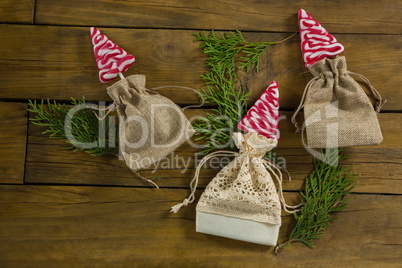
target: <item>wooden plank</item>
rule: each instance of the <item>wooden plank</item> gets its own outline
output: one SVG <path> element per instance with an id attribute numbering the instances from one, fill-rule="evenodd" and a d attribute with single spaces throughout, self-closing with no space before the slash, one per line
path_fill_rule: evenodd
<path id="1" fill-rule="evenodd" d="M 118 185 L 149 186 L 138 178 L 125 166 L 124 162 L 113 156 L 107 156 L 94 158 L 83 152 L 73 153 L 60 149 L 66 146 L 65 142 L 52 140 L 42 135 L 43 128 L 30 125 L 29 131 L 26 178 L 27 183 L 40 183 L 49 184 L 53 183 L 95 185 Z M 402 141 L 401 137 L 402 115 L 388 113 L 378 115 L 381 124 L 384 137 L 384 141 L 378 146 L 346 148 L 345 152 L 351 157 L 342 163 L 349 165 L 355 165 L 354 170 L 361 175 L 358 186 L 354 190 L 355 192 L 372 193 L 401 193 L 402 185 L 402 164 L 400 156 L 402 151 Z M 288 119 L 280 122 L 281 138 L 277 151 L 278 157 L 283 157 L 287 164 L 288 169 L 292 177 L 292 182 L 284 181 L 284 190 L 301 190 L 306 176 L 312 170 L 312 156 L 304 149 L 300 135 L 294 133 L 294 127 L 290 122 L 291 112 L 282 112 Z M 160 176 L 159 185 L 165 187 L 189 187 L 189 183 L 194 175 L 194 169 L 203 156 L 196 156 L 196 149 L 188 144 L 184 144 L 171 155 L 159 163 L 141 172 L 145 176 L 149 177 Z M 204 188 L 220 169 L 219 164 L 214 166 L 208 165 L 201 171 L 199 185 Z M 188 117 L 205 113 L 205 111 L 196 109 L 185 111 Z"/>
<path id="2" fill-rule="evenodd" d="M 223 30 L 236 29 L 258 31 L 281 31 L 292 32 L 297 31 L 297 11 L 302 8 L 308 12 L 332 33 L 374 33 L 401 34 L 401 25 L 402 7 L 401 2 L 396 0 L 386 1 L 353 1 L 341 0 L 334 3 L 324 2 L 308 2 L 299 0 L 277 1 L 183 1 L 175 0 L 163 1 L 159 0 L 149 1 L 115 1 L 111 0 L 95 1 L 63 0 L 65 1 L 37 0 L 36 21 L 41 24 L 64 25 L 95 25 L 123 27 L 196 29 L 219 29 Z"/>
<path id="3" fill-rule="evenodd" d="M 340 218 L 329 226 L 319 241 L 315 241 L 316 249 L 309 249 L 305 245 L 296 243 L 284 250 L 277 257 L 273 252 L 273 247 L 259 245 L 207 235 L 195 232 L 195 204 L 191 204 L 176 214 L 169 213 L 169 208 L 185 197 L 188 191 L 176 189 L 145 189 L 121 187 L 24 186 L 3 186 L 0 189 L 0 265 L 4 267 L 41 267 L 46 266 L 69 267 L 74 266 L 119 267 L 126 266 L 143 267 L 203 267 L 208 266 L 231 267 L 243 266 L 252 267 L 278 267 L 290 266 L 339 267 L 351 266 L 356 267 L 398 267 L 401 261 L 401 229 L 402 218 L 400 212 L 401 196 L 354 194 L 349 208 L 337 214 Z M 283 214 L 283 221 L 280 233 L 279 242 L 285 241 L 293 225 L 293 216 Z M 297 202 L 298 194 L 285 194 L 286 201 Z M 196 195 L 198 200 L 200 190 Z"/>
<path id="4" fill-rule="evenodd" d="M 71 97 L 80 98 L 85 97 L 89 100 L 111 100 L 106 92 L 107 85 L 103 85 L 99 81 L 88 28 L 38 26 L 0 25 L 0 35 L 4 38 L 0 39 L 0 99 L 36 99 L 49 98 L 68 101 Z M 199 43 L 193 41 L 192 30 L 104 29 L 100 29 L 110 38 L 136 57 L 136 63 L 124 74 L 128 75 L 139 73 L 147 75 L 147 87 L 172 86 L 172 88 L 159 90 L 161 94 L 167 96 L 179 104 L 197 103 L 198 99 L 193 92 L 174 86 L 185 86 L 200 89 L 205 86 L 199 76 L 205 72 L 205 54 L 198 48 Z M 397 44 L 401 43 L 401 36 L 391 35 L 352 35 L 338 34 L 337 39 L 346 46 L 345 56 L 347 57 L 349 70 L 365 75 L 384 97 L 388 99 L 388 103 L 384 106 L 384 110 L 402 110 L 402 92 L 398 89 L 401 82 L 400 76 L 387 74 L 402 72 L 402 51 Z M 285 109 L 295 109 L 298 105 L 305 86 L 312 76 L 304 67 L 301 56 L 299 37 L 294 37 L 281 45 L 271 47 L 261 60 L 261 70 L 252 80 L 240 73 L 241 83 L 254 92 L 250 97 L 250 103 L 254 102 L 272 80 L 279 81 L 281 107 Z M 283 33 L 245 33 L 247 40 L 258 41 L 270 41 L 281 40 L 290 35 Z"/>
<path id="5" fill-rule="evenodd" d="M 13 0 L 2 0 L 0 3 L 0 22 L 13 23 L 34 23 L 34 18 L 35 0 L 21 0 L 17 1 Z"/>
<path id="6" fill-rule="evenodd" d="M 15 184 L 22 184 L 24 180 L 24 167 L 26 150 L 27 130 L 27 105 L 23 103 L 6 103 L 2 102 L 0 105 L 0 178 L 0 184 L 6 183 Z"/>

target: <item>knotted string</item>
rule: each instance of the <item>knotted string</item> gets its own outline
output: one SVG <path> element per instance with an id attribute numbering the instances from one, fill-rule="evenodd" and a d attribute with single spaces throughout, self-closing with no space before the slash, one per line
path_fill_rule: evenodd
<path id="1" fill-rule="evenodd" d="M 305 100 L 307 93 L 310 89 L 315 81 L 316 81 L 321 78 L 319 77 L 314 77 L 313 79 L 309 81 L 309 82 L 306 86 L 304 91 L 299 105 L 292 117 L 291 119 L 291 123 L 294 124 L 295 128 L 296 128 L 296 132 L 300 132 L 300 127 L 299 127 L 297 122 L 296 121 L 296 117 L 300 110 L 304 107 L 305 101 Z"/>
<path id="2" fill-rule="evenodd" d="M 179 203 L 171 207 L 171 212 L 176 213 L 183 207 L 188 205 L 189 204 L 194 202 L 195 198 L 195 192 L 198 185 L 199 175 L 201 168 L 207 161 L 213 157 L 218 156 L 237 156 L 240 154 L 239 153 L 231 151 L 227 151 L 221 150 L 223 151 L 217 151 L 209 154 L 204 157 L 203 158 L 198 165 L 196 170 L 195 173 L 194 177 L 190 183 L 190 186 L 191 192 L 188 198 L 185 198 L 182 203 Z"/>
<path id="3" fill-rule="evenodd" d="M 384 105 L 387 101 L 387 99 L 382 98 L 378 91 L 373 87 L 367 78 L 360 74 L 355 73 L 350 71 L 346 72 L 351 75 L 354 75 L 360 78 L 369 88 L 374 96 L 378 101 L 376 108 L 376 112 L 379 113 Z"/>
<path id="4" fill-rule="evenodd" d="M 238 156 L 241 154 L 236 152 L 230 151 L 218 151 L 210 154 L 206 156 L 202 159 L 197 167 L 194 177 L 190 183 L 191 192 L 188 198 L 185 198 L 182 202 L 175 205 L 171 207 L 171 212 L 176 213 L 183 207 L 189 204 L 194 202 L 195 198 L 195 192 L 198 185 L 199 175 L 201 168 L 207 161 L 213 157 L 218 156 Z M 278 182 L 279 188 L 280 201 L 283 207 L 284 211 L 291 214 L 292 213 L 300 211 L 295 209 L 300 207 L 303 203 L 293 206 L 287 205 L 284 198 L 283 194 L 282 183 L 283 179 L 282 178 L 282 174 L 280 170 L 276 165 L 265 159 L 261 159 L 265 167 L 274 175 Z M 271 169 L 270 165 L 272 165 L 277 172 L 278 172 L 279 176 Z M 286 171 L 288 175 L 290 181 L 290 174 Z M 287 209 L 294 209 L 293 212 Z"/>

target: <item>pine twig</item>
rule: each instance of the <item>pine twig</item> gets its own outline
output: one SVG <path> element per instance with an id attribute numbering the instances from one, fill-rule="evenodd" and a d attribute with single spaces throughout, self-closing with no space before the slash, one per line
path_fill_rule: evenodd
<path id="1" fill-rule="evenodd" d="M 258 73 L 259 69 L 259 59 L 262 53 L 270 46 L 277 43 L 275 42 L 250 42 L 246 41 L 240 31 L 238 29 L 234 32 L 221 33 L 219 38 L 217 38 L 213 29 L 209 35 L 207 35 L 204 30 L 201 34 L 197 33 L 194 34 L 196 38 L 195 41 L 200 41 L 202 42 L 200 46 L 208 56 L 206 67 L 213 68 L 219 64 L 223 66 L 231 76 L 236 77 L 235 66 L 235 57 L 242 52 L 246 55 L 242 56 L 239 69 L 243 69 L 245 68 L 248 73 L 252 64 L 255 64 L 255 68 Z"/>
<path id="2" fill-rule="evenodd" d="M 278 250 L 286 247 L 295 242 L 302 242 L 310 247 L 314 248 L 313 239 L 319 239 L 325 229 L 336 219 L 333 215 L 336 212 L 344 210 L 348 205 L 350 199 L 344 199 L 345 196 L 350 193 L 357 183 L 353 183 L 359 176 L 349 170 L 353 167 L 334 166 L 330 164 L 348 157 L 340 153 L 343 149 L 327 149 L 327 151 L 322 151 L 323 162 L 314 157 L 314 166 L 313 170 L 306 179 L 305 187 L 305 191 L 300 193 L 305 200 L 302 201 L 303 205 L 299 214 L 294 213 L 296 224 L 292 231 L 288 241 L 280 244 L 276 247 L 275 252 L 278 253 Z"/>
<path id="3" fill-rule="evenodd" d="M 99 131 L 99 122 L 92 109 L 87 108 L 77 111 L 71 121 L 71 129 L 68 129 L 73 135 L 76 140 L 81 143 L 90 143 L 95 142 L 95 146 L 83 148 L 73 141 L 67 140 L 67 142 L 71 145 L 62 149 L 77 151 L 83 150 L 93 156 L 99 156 L 107 154 L 118 155 L 118 128 L 116 125 L 113 133 L 105 134 L 105 138 L 100 138 Z M 46 130 L 41 134 L 47 134 L 52 139 L 67 139 L 65 125 L 65 120 L 67 115 L 71 109 L 71 107 L 64 104 L 56 103 L 56 101 L 51 102 L 48 98 L 46 105 L 43 99 L 39 104 L 38 102 L 29 100 L 28 107 L 29 105 L 28 111 L 35 114 L 35 117 L 29 119 L 33 124 L 46 127 Z M 73 98 L 71 104 L 74 106 L 85 104 L 85 98 L 79 101 L 78 101 Z M 109 126 L 110 115 L 104 119 L 105 126 Z M 109 148 L 109 141 L 112 141 L 113 145 Z M 106 146 L 98 146 L 103 143 Z"/>
<path id="4" fill-rule="evenodd" d="M 208 113 L 205 119 L 200 119 L 192 124 L 196 130 L 196 140 L 205 140 L 205 145 L 202 152 L 207 153 L 217 148 L 224 149 L 235 150 L 230 134 L 237 129 L 238 122 L 244 117 L 247 111 L 247 98 L 250 92 L 246 92 L 241 88 L 235 90 L 236 76 L 236 71 L 235 60 L 236 56 L 241 54 L 240 61 L 238 69 L 246 69 L 247 73 L 253 65 L 257 73 L 259 70 L 259 61 L 261 56 L 269 46 L 283 42 L 294 35 L 278 42 L 252 42 L 246 41 L 240 31 L 221 33 L 219 37 L 216 36 L 213 29 L 208 36 L 205 31 L 198 33 L 194 33 L 195 41 L 201 41 L 200 47 L 208 57 L 206 62 L 206 66 L 210 70 L 205 74 L 200 76 L 206 82 L 206 88 L 201 92 L 206 102 L 216 104 L 217 108 L 213 109 L 213 113 Z"/>
<path id="5" fill-rule="evenodd" d="M 215 104 L 217 108 L 213 109 L 213 113 L 208 113 L 206 119 L 201 119 L 194 123 L 194 127 L 197 131 L 197 140 L 204 139 L 206 144 L 203 151 L 207 153 L 224 144 L 226 149 L 236 149 L 231 144 L 230 130 L 234 130 L 247 111 L 247 97 L 250 92 L 245 92 L 241 89 L 235 90 L 236 75 L 235 58 L 241 53 L 239 69 L 244 69 L 248 72 L 252 65 L 258 73 L 259 69 L 259 59 L 266 49 L 273 44 L 279 44 L 293 37 L 296 33 L 278 42 L 260 42 L 252 43 L 245 40 L 240 31 L 223 33 L 218 38 L 212 30 L 208 36 L 204 31 L 200 34 L 195 32 L 196 41 L 201 41 L 200 47 L 208 57 L 206 67 L 210 69 L 206 74 L 201 76 L 206 82 L 207 89 L 202 91 L 203 95 L 207 102 Z M 333 163 L 347 157 L 339 154 L 342 149 L 325 152 L 323 161 L 314 158 L 314 169 L 306 179 L 305 193 L 301 192 L 303 199 L 303 205 L 299 214 L 294 213 L 296 224 L 290 236 L 288 241 L 280 244 L 276 247 L 275 252 L 295 242 L 301 242 L 314 248 L 313 239 L 319 239 L 325 228 L 337 218 L 332 217 L 333 213 L 344 210 L 350 201 L 343 198 L 355 187 L 354 182 L 358 176 L 349 171 L 351 167 L 334 166 Z M 272 161 L 277 162 L 274 155 Z"/>
<path id="6" fill-rule="evenodd" d="M 204 75 L 200 76 L 206 81 L 207 89 L 202 91 L 201 91 L 206 103 L 212 103 L 217 104 L 217 108 L 213 109 L 213 113 L 207 113 L 206 119 L 201 119 L 193 123 L 194 128 L 197 130 L 196 136 L 198 136 L 196 140 L 204 139 L 206 141 L 206 145 L 202 151 L 203 152 L 207 153 L 217 148 L 235 149 L 231 141 L 230 133 L 237 128 L 237 123 L 245 114 L 247 110 L 247 104 L 246 102 L 249 92 L 245 93 L 244 91 L 235 89 L 235 80 L 233 76 L 225 73 L 225 68 L 219 64 Z"/>

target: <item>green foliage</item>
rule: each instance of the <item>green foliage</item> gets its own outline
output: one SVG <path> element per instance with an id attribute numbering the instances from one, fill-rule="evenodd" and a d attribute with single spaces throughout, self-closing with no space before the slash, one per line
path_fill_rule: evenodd
<path id="1" fill-rule="evenodd" d="M 314 157 L 314 168 L 306 179 L 305 186 L 305 191 L 300 193 L 305 200 L 302 201 L 303 205 L 299 214 L 293 213 L 297 224 L 292 231 L 288 241 L 277 246 L 277 250 L 288 246 L 293 242 L 301 242 L 311 247 L 315 247 L 313 244 L 313 239 L 319 239 L 324 230 L 338 217 L 333 217 L 333 213 L 344 210 L 348 206 L 348 202 L 352 199 L 344 199 L 345 196 L 350 193 L 356 184 L 354 182 L 359 176 L 349 170 L 353 167 L 343 167 L 336 164 L 341 160 L 348 157 L 341 153 L 342 149 L 327 149 L 327 152 L 322 151 L 323 160 L 321 161 Z"/>
<path id="2" fill-rule="evenodd" d="M 263 52 L 270 46 L 278 42 L 256 42 L 254 43 L 246 41 L 240 31 L 223 33 L 220 34 L 220 38 L 216 37 L 215 32 L 212 30 L 208 37 L 204 30 L 201 34 L 197 33 L 193 34 L 196 38 L 195 41 L 201 41 L 202 43 L 200 47 L 208 57 L 206 66 L 212 69 L 219 64 L 226 70 L 230 76 L 236 77 L 235 66 L 235 58 L 238 53 L 243 52 L 242 60 L 240 63 L 239 69 L 244 69 L 248 72 L 253 64 L 255 64 L 255 70 L 259 72 L 259 59 Z"/>
<path id="3" fill-rule="evenodd" d="M 207 153 L 215 149 L 223 149 L 236 150 L 230 134 L 237 130 L 237 123 L 244 117 L 247 112 L 247 97 L 250 92 L 244 92 L 244 89 L 235 89 L 236 77 L 235 57 L 240 53 L 242 53 L 239 69 L 245 69 L 249 71 L 251 66 L 255 65 L 255 69 L 258 73 L 259 67 L 259 57 L 268 47 L 277 42 L 262 42 L 252 43 L 245 40 L 240 31 L 233 32 L 222 33 L 219 39 L 212 30 L 208 36 L 204 31 L 201 33 L 195 33 L 195 41 L 201 41 L 200 47 L 208 57 L 206 65 L 210 70 L 204 75 L 200 75 L 206 84 L 206 88 L 201 91 L 206 103 L 213 103 L 218 108 L 212 109 L 213 113 L 208 113 L 205 118 L 200 119 L 192 124 L 197 132 L 197 136 L 196 140 L 205 140 L 206 144 L 202 152 Z"/>
<path id="4" fill-rule="evenodd" d="M 226 149 L 235 150 L 230 136 L 233 131 L 237 130 L 237 124 L 247 112 L 247 106 L 246 102 L 249 92 L 245 92 L 241 89 L 235 90 L 236 76 L 235 58 L 242 53 L 239 69 L 244 69 L 248 72 L 253 64 L 257 73 L 259 69 L 259 56 L 271 45 L 280 43 L 288 39 L 277 42 L 266 42 L 252 43 L 245 41 L 240 31 L 226 33 L 222 33 L 219 39 L 212 30 L 208 37 L 204 30 L 201 34 L 195 33 L 196 41 L 201 41 L 200 47 L 208 57 L 206 67 L 210 68 L 206 74 L 201 76 L 208 87 L 201 92 L 207 103 L 211 103 L 217 106 L 212 113 L 208 113 L 206 117 L 193 123 L 198 135 L 197 140 L 204 139 L 206 144 L 203 152 L 207 153 L 216 149 Z M 343 199 L 355 186 L 354 182 L 358 176 L 349 170 L 353 167 L 343 167 L 334 164 L 347 157 L 341 154 L 342 149 L 322 151 L 323 161 L 314 157 L 314 169 L 306 179 L 305 192 L 301 192 L 303 199 L 303 205 L 299 214 L 294 213 L 296 224 L 288 241 L 277 246 L 277 250 L 288 246 L 293 242 L 301 242 L 313 248 L 313 239 L 319 239 L 326 227 L 337 218 L 333 217 L 333 213 L 343 210 L 347 207 L 349 200 Z M 276 153 L 267 156 L 272 162 L 277 162 Z"/>
<path id="5" fill-rule="evenodd" d="M 235 79 L 229 74 L 227 78 L 225 77 L 224 70 L 221 65 L 217 65 L 209 72 L 201 76 L 206 82 L 207 90 L 203 89 L 201 93 L 204 98 L 206 103 L 212 103 L 217 105 L 217 108 L 212 109 L 213 113 L 207 113 L 206 118 L 201 118 L 192 124 L 197 131 L 196 135 L 198 136 L 195 140 L 205 139 L 206 145 L 202 151 L 206 153 L 218 148 L 234 149 L 230 134 L 237 129 L 237 123 L 244 116 L 247 111 L 247 105 L 246 101 L 249 94 L 241 90 L 235 90 Z"/>
<path id="6" fill-rule="evenodd" d="M 156 176 L 150 179 L 151 181 L 155 181 L 160 179 L 160 175 L 159 175 L 157 176 Z"/>
<path id="7" fill-rule="evenodd" d="M 28 111 L 36 114 L 35 118 L 30 118 L 31 122 L 36 125 L 43 126 L 47 128 L 42 134 L 48 134 L 51 139 L 66 139 L 69 144 L 71 145 L 63 149 L 70 149 L 74 151 L 83 150 L 93 156 L 98 156 L 108 154 L 112 154 L 114 155 L 118 153 L 118 138 L 118 128 L 116 125 L 112 128 L 115 130 L 108 133 L 101 133 L 105 135 L 99 135 L 99 126 L 100 122 L 105 124 L 105 129 L 108 129 L 110 118 L 108 115 L 103 121 L 99 121 L 95 115 L 93 110 L 89 108 L 81 109 L 75 113 L 71 121 L 69 128 L 65 129 L 65 120 L 68 113 L 72 107 L 67 105 L 49 101 L 49 98 L 45 106 L 44 99 L 38 104 L 29 100 L 29 106 Z M 85 99 L 78 101 L 73 98 L 71 104 L 74 106 L 81 105 L 85 105 Z M 71 132 L 76 141 L 68 140 L 66 134 L 66 130 Z M 87 146 L 82 147 L 79 143 L 92 143 L 93 141 L 94 145 L 89 147 Z"/>

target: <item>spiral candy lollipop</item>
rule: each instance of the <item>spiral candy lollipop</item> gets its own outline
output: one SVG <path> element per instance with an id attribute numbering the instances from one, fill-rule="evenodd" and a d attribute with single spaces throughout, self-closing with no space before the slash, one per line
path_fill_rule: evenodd
<path id="1" fill-rule="evenodd" d="M 303 54 L 303 59 L 305 63 L 306 68 L 321 60 L 325 58 L 332 57 L 340 54 L 345 50 L 342 44 L 338 43 L 336 39 L 324 28 L 315 20 L 304 10 L 300 9 L 298 14 L 299 22 L 300 33 L 301 43 L 301 47 Z"/>
<path id="2" fill-rule="evenodd" d="M 276 81 L 273 81 L 266 90 L 260 97 L 243 118 L 238 125 L 238 128 L 247 132 L 254 131 L 258 132 L 261 135 L 266 136 L 264 137 L 280 140 L 279 125 L 279 96 L 278 85 Z"/>
<path id="3" fill-rule="evenodd" d="M 99 69 L 99 78 L 102 83 L 106 83 L 114 79 L 123 72 L 127 70 L 134 62 L 135 60 L 134 56 L 127 54 L 127 52 L 122 49 L 100 32 L 97 28 L 91 27 L 90 31 L 91 33 L 92 42 L 94 46 L 94 52 L 98 69 Z"/>

